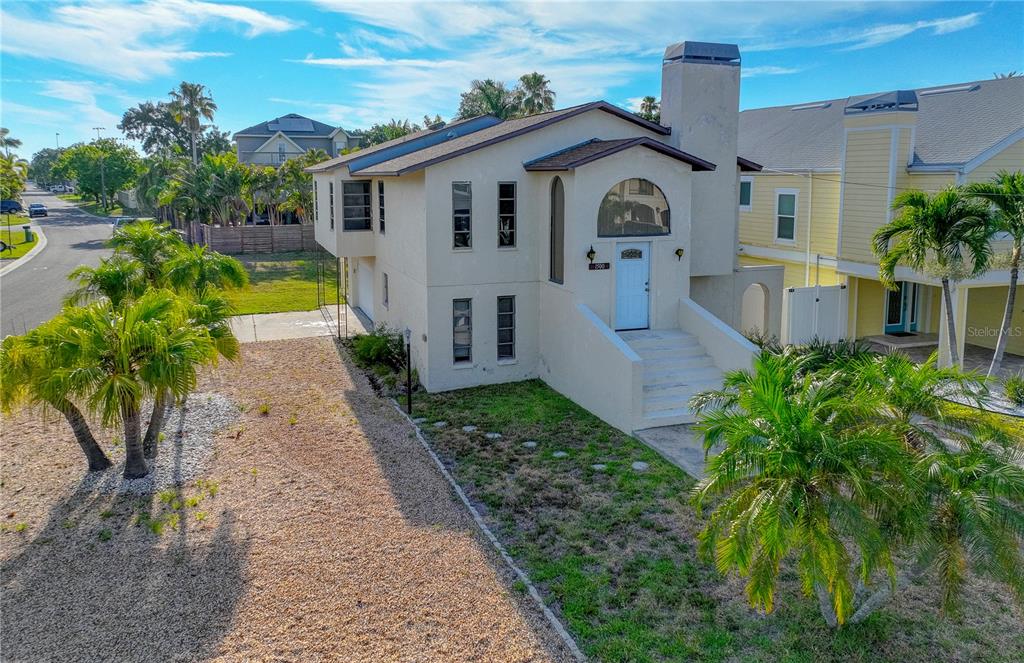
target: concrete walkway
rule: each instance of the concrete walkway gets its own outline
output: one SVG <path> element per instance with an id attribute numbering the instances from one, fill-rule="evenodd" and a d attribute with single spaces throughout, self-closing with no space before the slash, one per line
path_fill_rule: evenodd
<path id="1" fill-rule="evenodd" d="M 242 315 L 232 317 L 230 323 L 233 332 L 240 343 L 326 336 L 337 334 L 337 327 L 333 320 L 327 319 L 320 310 L 305 311 Z M 366 332 L 364 324 L 350 307 L 348 313 L 348 336 Z M 345 334 L 345 324 L 343 320 L 341 332 Z"/>
<path id="2" fill-rule="evenodd" d="M 636 431 L 635 435 L 646 444 L 658 452 L 668 460 L 682 469 L 691 476 L 699 480 L 704 477 L 704 460 L 703 439 L 701 435 L 693 429 L 693 424 L 680 424 Z"/>

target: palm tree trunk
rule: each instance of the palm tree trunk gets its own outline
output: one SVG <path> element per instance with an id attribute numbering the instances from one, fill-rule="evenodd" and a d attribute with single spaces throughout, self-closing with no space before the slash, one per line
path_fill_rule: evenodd
<path id="1" fill-rule="evenodd" d="M 831 628 L 838 628 L 838 619 L 834 609 L 833 601 L 825 586 L 820 583 L 815 583 L 814 588 L 818 599 L 820 611 L 827 624 Z"/>
<path id="2" fill-rule="evenodd" d="M 198 165 L 197 149 L 196 132 L 194 131 L 190 131 L 192 161 L 194 165 Z"/>
<path id="3" fill-rule="evenodd" d="M 72 403 L 66 401 L 60 404 L 57 408 L 65 417 L 72 429 L 76 439 L 85 455 L 88 463 L 88 471 L 101 471 L 109 468 L 112 464 L 93 436 L 87 422 L 77 407 Z"/>
<path id="4" fill-rule="evenodd" d="M 131 404 L 122 404 L 121 409 L 126 451 L 126 460 L 124 472 L 124 479 L 134 479 L 141 478 L 147 475 L 149 471 L 144 457 L 142 443 L 140 439 L 140 413 L 137 405 Z"/>
<path id="5" fill-rule="evenodd" d="M 162 389 L 157 392 L 154 398 L 153 408 L 143 442 L 143 451 L 145 459 L 152 459 L 156 457 L 157 451 L 157 443 L 167 412 L 168 401 L 166 389 Z"/>
<path id="6" fill-rule="evenodd" d="M 955 312 L 953 312 L 950 286 L 948 278 L 944 277 L 941 281 L 946 311 L 946 319 L 948 335 L 949 352 L 952 366 L 959 367 L 960 361 L 956 336 L 955 321 Z"/>
<path id="7" fill-rule="evenodd" d="M 1016 242 L 1013 250 L 1010 273 L 1009 288 L 1000 332 L 988 373 L 989 378 L 995 377 L 999 371 L 1010 333 L 1010 327 L 1014 310 L 1016 291 L 1021 253 L 1021 246 Z"/>
<path id="8" fill-rule="evenodd" d="M 863 622 L 878 608 L 890 600 L 895 593 L 903 589 L 924 571 L 926 567 L 920 564 L 916 564 L 909 569 L 898 575 L 895 584 L 887 583 L 866 599 L 857 609 L 847 623 L 856 624 Z"/>

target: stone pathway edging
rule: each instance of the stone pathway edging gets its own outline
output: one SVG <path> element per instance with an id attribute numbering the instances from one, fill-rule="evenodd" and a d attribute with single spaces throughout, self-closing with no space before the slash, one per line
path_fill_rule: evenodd
<path id="1" fill-rule="evenodd" d="M 539 592 L 526 573 L 518 567 L 505 548 L 487 525 L 480 514 L 470 501 L 423 435 L 421 429 L 403 409 L 395 399 L 390 398 L 391 404 L 414 428 L 418 440 L 434 462 L 440 472 L 455 492 L 472 517 L 478 527 L 500 555 L 507 565 L 524 584 L 529 594 L 535 601 L 550 624 L 576 659 L 580 661 L 588 660 L 565 627 L 545 603 Z"/>
<path id="2" fill-rule="evenodd" d="M 34 233 L 38 236 L 37 244 L 24 255 L 16 259 L 10 264 L 3 267 L 0 271 L 0 276 L 8 274 L 29 261 L 44 249 L 47 243 L 47 239 L 40 227 L 33 224 L 30 224 Z"/>

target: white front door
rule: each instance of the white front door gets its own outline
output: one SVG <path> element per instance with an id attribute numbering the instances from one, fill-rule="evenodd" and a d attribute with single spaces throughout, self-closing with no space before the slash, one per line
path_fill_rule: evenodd
<path id="1" fill-rule="evenodd" d="M 374 320 L 374 284 L 375 272 L 373 263 L 365 259 L 359 259 L 357 265 L 356 283 L 357 297 L 356 304 L 371 321 Z"/>
<path id="2" fill-rule="evenodd" d="M 645 329 L 649 327 L 650 243 L 621 243 L 616 245 L 616 297 L 615 330 Z"/>

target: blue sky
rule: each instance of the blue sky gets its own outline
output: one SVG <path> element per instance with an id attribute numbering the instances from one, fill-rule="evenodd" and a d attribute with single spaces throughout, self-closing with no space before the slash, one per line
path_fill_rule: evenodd
<path id="1" fill-rule="evenodd" d="M 739 43 L 743 58 L 742 107 L 749 108 L 988 78 L 995 72 L 1024 71 L 1024 2 L 667 2 L 413 3 L 331 0 L 307 2 L 208 2 L 197 0 L 157 0 L 141 2 L 20 2 L 5 0 L 0 27 L 2 58 L 0 121 L 24 142 L 22 157 L 53 144 L 59 131 L 61 146 L 96 136 L 91 127 L 102 126 L 113 136 L 123 110 L 142 101 L 162 99 L 181 79 L 207 84 L 220 108 L 215 123 L 231 132 L 290 111 L 349 128 L 360 128 L 394 117 L 418 120 L 426 113 L 451 117 L 471 79 L 490 77 L 512 82 L 521 74 L 538 69 L 551 79 L 559 107 L 601 98 L 629 108 L 644 94 L 659 95 L 660 58 L 666 44 L 687 39 Z"/>

